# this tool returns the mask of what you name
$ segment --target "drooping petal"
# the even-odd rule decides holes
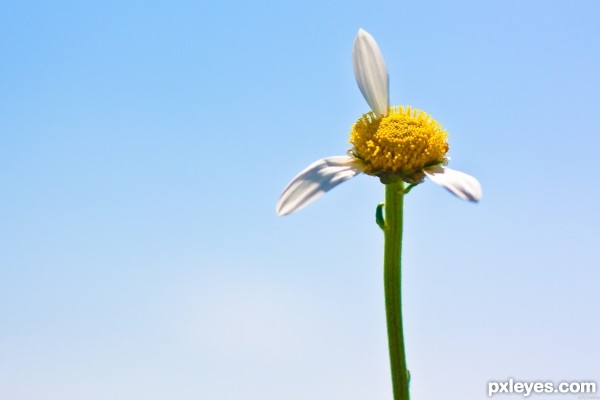
[[[360,173],[360,167],[354,158],[347,156],[332,156],[314,162],[296,176],[292,180],[284,190],[279,199],[276,206],[276,213],[281,216],[289,214],[298,210],[309,204],[336,186]]]
[[[482,196],[482,189],[480,184],[476,178],[462,172],[439,165],[435,166],[429,167],[424,170],[425,174],[435,183],[444,187],[449,191],[461,199],[476,202],[480,200]]]
[[[386,116],[389,106],[389,80],[387,70],[383,56],[374,38],[367,32],[360,28],[354,42],[353,51],[353,65],[355,77],[361,92],[369,105],[377,117]]]

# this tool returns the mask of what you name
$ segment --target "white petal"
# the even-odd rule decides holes
[[[376,116],[386,116],[389,106],[389,82],[387,70],[383,56],[375,40],[369,33],[362,29],[360,29],[355,39],[353,49],[353,64],[355,77],[361,92]]]
[[[354,158],[347,156],[334,156],[319,160],[310,165],[296,176],[292,180],[284,190],[279,199],[276,206],[276,211],[278,215],[286,215],[296,211],[306,206],[336,186],[360,173],[360,169],[358,164]]]
[[[476,202],[480,200],[482,196],[482,189],[480,184],[477,179],[467,174],[442,166],[438,165],[425,169],[425,174],[435,183],[444,187],[449,191],[461,199]]]

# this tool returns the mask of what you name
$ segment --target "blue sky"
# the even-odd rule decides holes
[[[409,2],[263,2],[3,2],[0,6],[0,223],[0,398],[13,400],[128,399],[391,399],[386,343],[382,283],[382,236],[374,221],[374,207],[384,196],[378,180],[360,175],[295,215],[276,218],[274,204],[289,179],[314,160],[347,151],[349,127],[368,108],[353,79],[350,47],[360,26],[375,36],[388,63],[392,104],[409,104],[433,115],[450,133],[450,166],[478,177],[485,193],[479,205],[463,203],[429,181],[413,190],[405,201],[404,312],[412,395],[415,399],[484,399],[489,380],[599,380],[598,307],[600,273],[598,187],[595,176],[600,120],[600,5],[596,2],[508,1]]]

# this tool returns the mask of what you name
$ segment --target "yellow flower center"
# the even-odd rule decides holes
[[[354,147],[352,153],[364,163],[364,173],[380,176],[391,175],[398,175],[405,179],[418,181],[423,178],[422,169],[429,166],[443,163],[448,150],[447,133],[439,123],[426,113],[420,110],[402,106],[390,107],[386,116],[378,118],[371,112],[363,115],[354,125],[350,134],[350,142]]]

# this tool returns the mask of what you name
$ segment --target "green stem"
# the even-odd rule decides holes
[[[384,234],[384,280],[387,326],[394,400],[409,400],[409,375],[406,365],[403,331],[401,299],[401,260],[402,238],[404,182],[400,181],[386,184]]]

